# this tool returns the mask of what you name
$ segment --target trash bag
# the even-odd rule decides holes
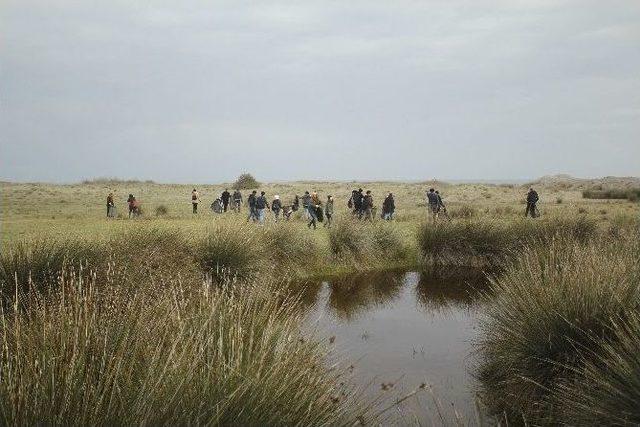
[[[221,199],[216,199],[211,205],[211,210],[215,213],[222,213],[223,211],[223,204]]]

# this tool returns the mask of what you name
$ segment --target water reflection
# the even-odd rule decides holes
[[[479,298],[482,293],[488,291],[488,282],[487,275],[479,269],[460,269],[458,267],[455,271],[441,272],[420,272],[418,283],[415,289],[416,293],[416,298],[424,312],[432,313],[436,312],[441,313],[444,311],[452,309],[470,309],[479,303]]]
[[[470,374],[472,349],[471,344],[476,337],[476,323],[483,304],[478,296],[487,289],[486,276],[477,270],[456,270],[455,271],[405,272],[389,272],[357,275],[309,283],[303,298],[308,316],[309,328],[327,339],[336,349],[336,359],[353,366],[354,383],[373,398],[379,397],[381,393],[407,393],[425,382],[432,385],[437,397],[446,409],[446,417],[451,420],[460,413],[466,424],[474,424],[477,419],[475,405],[475,382]],[[402,405],[421,421],[428,422],[439,409],[431,402],[415,402]]]
[[[384,273],[363,274],[342,278],[329,282],[328,286],[330,290],[329,305],[340,319],[351,320],[361,313],[366,312],[378,306],[382,306],[391,302],[399,297],[401,287],[404,283],[405,273],[395,272],[382,272]]]

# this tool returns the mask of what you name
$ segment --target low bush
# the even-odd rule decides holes
[[[640,310],[640,253],[636,237],[608,242],[598,241],[583,245],[576,243],[575,239],[556,238],[547,246],[533,246],[524,250],[523,256],[500,277],[492,282],[491,297],[487,299],[486,317],[481,325],[482,337],[478,344],[482,355],[478,374],[484,389],[486,401],[497,412],[508,412],[537,424],[555,423],[564,411],[560,390],[579,379],[585,365],[592,362],[597,364],[604,347],[617,341],[613,333],[617,319],[624,321]],[[585,384],[578,392],[583,396],[588,396],[595,391]]]
[[[259,188],[260,184],[251,174],[247,173],[242,173],[237,179],[233,185],[233,189],[254,189]]]
[[[456,207],[449,210],[447,212],[450,218],[455,219],[468,219],[473,218],[477,216],[477,209],[471,206],[467,205],[463,205]]]

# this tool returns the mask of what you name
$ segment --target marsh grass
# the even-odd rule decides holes
[[[615,322],[612,331],[614,338],[609,342],[593,341],[593,348],[599,349],[585,361],[583,370],[578,372],[576,379],[560,385],[554,399],[561,403],[563,410],[561,416],[563,422],[576,425],[613,425],[628,426],[640,424],[640,357],[640,314],[632,313],[627,318]]]
[[[558,235],[583,243],[597,234],[596,224],[590,219],[583,217],[576,218],[552,218],[534,221],[520,220],[508,222],[500,222],[493,220],[439,222],[438,224],[425,223],[419,228],[417,241],[427,264],[482,266],[499,266],[516,257],[527,244],[545,245]]]
[[[584,190],[582,193],[583,198],[590,199],[626,199],[632,201],[637,201],[640,196],[640,191],[639,187],[634,189],[609,189],[605,190],[601,189],[592,189]]]
[[[536,245],[526,248],[521,258],[507,268],[504,274],[492,282],[491,297],[487,299],[486,317],[481,324],[482,337],[478,344],[482,357],[478,372],[488,404],[497,412],[506,411],[537,423],[556,422],[563,412],[563,402],[557,393],[566,383],[583,384],[582,388],[574,391],[585,397],[595,392],[583,382],[578,382],[584,366],[598,361],[607,346],[615,346],[616,335],[612,333],[618,321],[625,321],[640,311],[640,256],[636,234],[621,240],[597,240],[582,244],[571,238],[556,236],[545,246]]]
[[[136,288],[144,291],[121,294],[119,269],[110,272],[107,288],[70,274],[61,279],[56,293],[31,292],[25,301],[26,311],[3,311],[0,315],[2,323],[0,358],[0,417],[7,425],[232,425],[305,425],[350,424],[368,417],[353,395],[338,383],[337,374],[323,364],[324,349],[312,338],[302,336],[299,331],[300,317],[296,301],[280,295],[278,286],[268,282],[246,283],[230,292],[204,283],[183,284],[178,281],[167,282],[162,292],[154,292],[142,284]],[[39,301],[46,301],[46,309],[29,310]]]
[[[247,277],[255,273],[264,265],[261,255],[263,243],[253,228],[247,225],[238,225],[238,227],[232,227],[227,224],[217,224],[210,229],[201,241],[194,237],[195,255],[196,259],[203,270],[219,281],[229,276]]]
[[[343,219],[335,222],[333,226],[328,230],[329,246],[332,254],[337,258],[342,260],[350,258],[354,260],[361,260],[365,258],[365,254],[372,250],[372,243],[364,226],[362,223],[352,219]]]

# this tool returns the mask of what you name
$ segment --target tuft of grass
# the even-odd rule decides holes
[[[197,243],[195,254],[196,259],[204,272],[210,275],[219,281],[228,276],[234,276],[245,278],[258,271],[261,266],[261,252],[263,243],[253,228],[243,225],[231,226],[227,224],[219,224],[209,231],[202,241]]]
[[[406,238],[395,225],[387,222],[378,222],[370,230],[373,246],[377,250],[378,256],[388,260],[403,260],[407,258],[411,252],[406,242]]]
[[[600,347],[616,341],[611,331],[617,319],[626,319],[640,310],[640,253],[636,235],[625,240],[595,241],[584,245],[576,243],[575,239],[555,238],[546,246],[533,246],[525,249],[523,255],[515,264],[508,267],[502,276],[492,281],[491,297],[487,299],[486,317],[481,324],[482,336],[478,344],[482,357],[478,372],[487,402],[497,412],[506,412],[525,417],[530,423],[555,423],[564,410],[557,393],[564,385],[579,378],[585,364],[597,361],[602,352]],[[580,389],[582,396],[589,396],[591,386]]]
[[[155,211],[155,215],[160,217],[161,216],[166,216],[169,212],[169,210],[167,206],[165,205],[160,205],[156,207]]]
[[[106,248],[100,243],[90,243],[79,240],[40,240],[33,242],[19,242],[0,253],[0,293],[5,299],[14,297],[17,292],[22,293],[32,285],[44,287],[55,285],[59,280],[62,273],[68,268],[81,269],[83,273],[89,274],[103,263],[107,254]]]
[[[596,340],[592,343],[594,348],[600,349],[584,362],[584,368],[576,379],[560,386],[554,399],[559,401],[563,409],[561,419],[563,423],[577,425],[640,425],[640,358],[640,314],[632,313],[628,319],[616,323],[612,331],[614,338],[609,342],[603,343]]]
[[[307,269],[309,264],[313,264],[318,260],[320,253],[318,245],[312,234],[289,223],[281,223],[266,227],[261,230],[260,238],[262,242],[261,247],[263,251],[265,258],[271,260],[275,265],[292,269],[300,268]]]
[[[455,208],[448,212],[450,218],[455,219],[470,219],[476,217],[478,213],[477,209],[471,206],[467,205],[462,205]]]
[[[46,299],[47,309],[0,313],[2,324],[0,358],[0,417],[7,425],[34,424],[84,426],[89,425],[345,425],[369,419],[349,390],[340,385],[337,375],[323,364],[324,350],[317,341],[300,333],[301,316],[296,301],[283,297],[277,285],[266,282],[247,283],[231,292],[204,284],[183,286],[178,281],[170,281],[161,293],[142,291],[126,294],[118,292],[121,278],[117,272],[105,288],[93,282],[77,282],[77,276],[67,276],[61,284],[65,292],[31,295],[35,302]],[[136,289],[148,289],[143,283]],[[25,300],[27,307],[36,305]]]
[[[329,243],[331,253],[338,258],[352,257],[356,259],[361,259],[365,257],[367,253],[371,251],[371,239],[368,238],[367,229],[362,223],[349,219],[336,221],[328,231]]]
[[[556,203],[558,204],[562,204],[563,203],[563,199],[561,197],[557,197],[556,199]]]

